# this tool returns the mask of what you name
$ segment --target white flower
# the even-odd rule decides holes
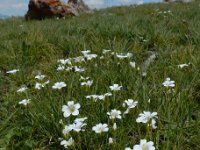
[[[109,86],[112,91],[118,91],[123,87],[118,85],[119,84],[114,84],[113,86]]]
[[[84,72],[85,70],[85,69],[80,67],[74,66],[74,71],[77,72]]]
[[[49,83],[49,80],[43,83],[39,83],[37,82],[35,86],[35,89],[41,90],[40,89],[45,87],[45,85]]]
[[[181,64],[177,65],[179,69],[180,67],[181,69],[185,67],[188,67],[190,65],[188,64]]]
[[[108,132],[109,129],[107,124],[104,124],[101,123],[97,124],[97,125],[92,127],[92,130],[96,133]]]
[[[113,125],[113,129],[116,130],[117,128],[117,124],[115,122]]]
[[[108,92],[110,93],[105,93],[104,96],[112,96],[112,93]]]
[[[46,76],[44,75],[40,75],[42,74],[35,76],[35,78],[39,80],[43,80]]]
[[[117,57],[120,59],[130,58],[134,55],[131,53],[124,54],[122,53],[120,54],[116,54],[116,58]]]
[[[109,144],[113,144],[113,138],[109,137]]]
[[[121,54],[116,54],[116,55],[119,59],[123,59],[127,58],[127,55]]]
[[[157,116],[157,112],[153,112],[153,113],[145,111],[142,112],[144,113],[140,113],[138,118],[136,120],[137,123],[148,123],[148,125],[152,127],[154,129],[158,128],[155,126],[156,122],[155,119],[159,118]]]
[[[147,140],[146,139],[142,139],[141,141],[140,139],[140,144],[139,145],[135,145],[133,148],[133,150],[155,150],[154,143],[151,141],[147,142]]]
[[[86,51],[82,51],[80,52],[84,55],[88,55],[87,54],[91,53],[91,50],[84,50]]]
[[[127,101],[126,99],[124,103],[129,107],[127,108],[135,108],[137,106],[138,102],[139,101],[135,101],[132,99],[128,99]]]
[[[134,62],[130,62],[130,66],[133,68],[137,67],[136,66],[136,63]]]
[[[82,81],[86,81],[90,79],[90,77],[83,77],[81,76],[79,80]]]
[[[128,58],[130,58],[134,55],[132,53],[128,52],[127,55]]]
[[[81,122],[77,122],[75,123],[74,123],[70,125],[69,124],[70,129],[75,130],[73,131],[80,132],[81,130],[83,131],[85,130],[82,130],[82,126],[83,127],[87,125],[86,123]]]
[[[84,56],[81,56],[73,58],[74,60],[74,62],[80,62],[85,61],[85,60]]]
[[[79,113],[80,104],[79,103],[75,104],[74,105],[74,101],[68,101],[68,105],[63,105],[62,107],[62,111],[65,118],[66,116],[66,118],[70,116],[70,115],[77,116]]]
[[[62,89],[62,88],[67,86],[65,82],[57,82],[51,87],[54,89]]]
[[[74,144],[74,140],[71,138],[67,141],[65,140],[61,141],[60,145],[62,145],[66,148],[68,148],[68,147],[73,145]]]
[[[57,61],[63,65],[67,65],[65,64],[71,65],[71,59],[60,59]]]
[[[66,69],[65,69],[67,72],[72,70],[74,68],[72,67],[66,67]]]
[[[59,65],[57,69],[59,71],[65,70],[65,66],[61,65]]]
[[[74,123],[81,122],[83,122],[88,118],[86,117],[82,118],[76,118],[74,121]]]
[[[25,99],[21,101],[17,104],[25,105],[25,106],[30,103],[30,99]]]
[[[104,59],[106,57],[102,56],[101,55],[100,59]]]
[[[110,119],[115,119],[116,118],[121,119],[122,118],[121,115],[121,111],[114,109],[112,110],[110,111],[112,112],[107,112],[107,116],[108,114]]]
[[[109,52],[111,52],[111,50],[109,50],[103,49],[103,52],[101,53],[105,54]]]
[[[19,93],[25,92],[28,88],[25,86],[23,86],[16,91]]]
[[[92,99],[96,102],[98,100],[106,100],[104,99],[108,96],[112,96],[112,94],[110,93],[106,93],[103,95],[89,95],[85,97],[88,99]]]
[[[123,104],[124,108],[127,104],[128,107],[126,111],[125,110],[124,114],[128,114],[130,110],[131,109],[136,107],[138,103],[138,101],[134,101],[133,99],[127,99],[129,100],[125,100],[125,102]]]
[[[20,70],[16,69],[15,69],[13,70],[8,71],[5,73],[10,74],[14,74]]]
[[[175,85],[175,81],[170,80],[170,78],[166,78],[166,79],[163,83],[164,86],[167,87],[174,87]]]
[[[83,56],[88,60],[92,60],[92,59],[97,57],[97,55],[95,54],[87,54]]]
[[[83,85],[87,86],[91,86],[93,84],[93,80],[90,81],[82,82],[81,81],[81,86],[85,86]]]
[[[69,132],[73,129],[68,125],[66,125],[62,132],[64,135],[69,134]]]

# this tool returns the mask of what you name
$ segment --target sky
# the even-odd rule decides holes
[[[29,0],[0,0],[0,13],[1,15],[12,16],[24,16],[26,12],[28,9],[28,4]],[[112,6],[127,5],[139,3],[158,2],[160,2],[163,0],[84,0],[84,2],[90,6],[92,8],[98,8],[96,9],[103,8]],[[69,0],[62,0],[66,2]]]

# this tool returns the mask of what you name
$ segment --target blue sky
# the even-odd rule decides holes
[[[0,14],[6,15],[9,16],[23,16],[26,12],[28,8],[28,4],[29,0],[0,0]],[[136,3],[141,2],[145,3],[150,2],[159,2],[163,0],[84,0],[90,7],[95,8],[104,8],[108,6],[125,5],[133,4]],[[68,1],[66,0],[62,0],[66,2]]]

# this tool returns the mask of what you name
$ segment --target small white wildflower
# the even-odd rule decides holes
[[[85,60],[84,56],[81,56],[73,58],[74,60],[74,62],[81,62],[85,61]]]
[[[68,141],[65,140],[61,141],[60,145],[62,145],[66,148],[68,148],[70,146],[74,145],[74,141],[71,137]]]
[[[112,91],[118,91],[123,87],[118,85],[119,84],[114,84],[113,86],[109,86]]]
[[[83,85],[87,86],[91,86],[93,84],[93,80],[90,81],[82,82],[81,81],[81,86],[85,86]]]
[[[20,70],[16,69],[15,69],[13,70],[8,71],[5,73],[10,74],[14,74]]]
[[[175,81],[171,80],[169,79],[171,78],[166,78],[164,82],[162,84],[166,87],[175,87]]]
[[[106,57],[102,56],[101,55],[100,59],[104,59]]]
[[[129,52],[126,54],[127,58],[131,58],[133,55],[133,54]]]
[[[62,88],[67,86],[65,82],[57,82],[51,87],[54,89],[62,89]]]
[[[74,72],[80,72],[80,73],[85,71],[85,68],[81,68],[81,67],[74,66]]]
[[[61,118],[59,121],[59,124],[63,124],[63,120]]]
[[[88,118],[86,117],[82,118],[76,118],[74,121],[74,123],[81,122],[83,122]]]
[[[71,65],[71,59],[60,59],[57,61],[63,65],[67,65],[65,64]]]
[[[35,89],[41,90],[40,89],[45,87],[45,85],[49,83],[49,80],[43,83],[38,83],[38,81],[35,85]]]
[[[23,86],[16,91],[19,93],[25,92],[28,88],[25,86]]]
[[[57,69],[59,71],[65,70],[65,66],[61,65],[59,65]]]
[[[92,60],[93,58],[97,58],[97,55],[95,54],[88,54],[83,56],[88,60]]]
[[[79,132],[82,131],[80,130],[85,131],[81,128],[87,125],[86,123],[81,122],[77,122],[75,123],[74,123],[70,125],[69,124],[70,129],[74,130],[75,132]]]
[[[116,57],[120,59],[124,59],[127,58],[127,55],[121,54],[116,54]]]
[[[138,145],[134,145],[133,150],[155,150],[154,143],[151,141],[147,142],[147,140],[146,139],[142,139],[141,141],[140,139],[140,144]]]
[[[105,54],[111,52],[111,50],[109,50],[103,49],[103,52],[101,53]]]
[[[177,65],[179,69],[180,67],[181,69],[185,67],[188,67],[190,65],[188,64],[181,64]]]
[[[88,55],[87,54],[91,53],[91,50],[84,50],[86,51],[82,51],[80,52],[84,55]]]
[[[117,128],[117,124],[115,122],[113,125],[113,129],[116,130]]]
[[[108,92],[110,93],[105,93],[104,96],[112,96],[112,93]]]
[[[62,130],[63,135],[70,134],[68,133],[72,130],[70,126],[68,125],[66,125],[63,130],[63,132]]]
[[[25,99],[21,101],[17,104],[20,104],[25,106],[30,103],[30,99]]]
[[[128,114],[130,110],[131,109],[136,107],[138,103],[139,102],[132,100],[134,99],[128,99],[127,101],[126,99],[122,106],[125,107],[127,104],[128,107],[126,111],[125,110],[124,114]]]
[[[133,68],[137,67],[136,66],[136,63],[134,62],[130,62],[130,66]]]
[[[69,71],[73,70],[73,67],[67,67],[66,66],[65,71],[69,72]]]
[[[108,132],[109,129],[107,124],[104,124],[100,123],[92,127],[92,130],[96,133]]]
[[[74,104],[74,101],[68,101],[68,105],[63,105],[62,107],[62,111],[65,118],[69,117],[70,115],[77,116],[79,113],[79,108],[81,107],[79,103]]]
[[[108,114],[110,119],[115,119],[116,118],[121,119],[122,118],[121,115],[121,111],[114,109],[112,110],[110,111],[112,112],[107,112],[107,116]]]
[[[40,74],[34,77],[39,80],[42,80],[47,76],[43,75]]]
[[[113,144],[113,138],[109,137],[109,144]]]
[[[147,72],[142,72],[142,77],[146,77],[147,76]]]
[[[157,112],[153,112],[153,113],[145,111],[142,112],[144,113],[140,113],[138,118],[136,120],[137,123],[149,123],[147,124],[153,128],[153,129],[158,128],[155,126],[156,122],[155,119],[159,117],[157,117]]]

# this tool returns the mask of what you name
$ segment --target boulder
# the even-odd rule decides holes
[[[78,16],[79,14],[80,13],[85,12],[89,12],[90,10],[88,6],[81,0],[69,0],[68,4],[65,3],[60,1],[61,0],[30,0],[29,3],[28,7],[28,11],[25,16],[26,20],[36,19],[41,20],[45,18],[59,17],[60,18],[70,16]]]

